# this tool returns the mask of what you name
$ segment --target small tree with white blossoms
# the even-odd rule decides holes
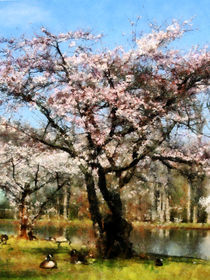
[[[209,52],[205,49],[201,50],[194,48],[185,54],[176,49],[169,48],[169,44],[182,36],[187,28],[187,23],[181,24],[174,22],[164,30],[156,29],[136,40],[136,46],[128,51],[120,47],[113,50],[91,51],[91,45],[100,38],[84,31],[71,32],[56,35],[43,28],[42,34],[30,39],[25,38],[17,39],[1,39],[0,78],[0,87],[2,98],[2,103],[12,110],[17,110],[21,105],[38,112],[45,116],[42,133],[34,132],[30,135],[38,141],[53,148],[65,151],[73,158],[77,160],[85,179],[91,215],[96,234],[98,234],[98,247],[104,257],[124,256],[128,257],[132,255],[132,245],[129,240],[131,224],[123,218],[123,207],[120,195],[120,191],[130,180],[137,165],[148,159],[154,160],[161,159],[165,162],[176,162],[196,166],[201,160],[200,154],[188,154],[178,149],[165,148],[165,144],[173,133],[183,127],[196,133],[197,123],[203,121],[197,110],[199,101],[199,93],[205,93],[209,83]],[[110,215],[104,218],[100,211],[97,190],[101,193],[110,211]],[[110,174],[115,177],[114,183],[107,184],[107,178]]]
[[[207,222],[210,223],[210,196],[206,196],[208,197],[201,197],[199,201],[199,203],[200,203],[202,207],[204,207],[205,210],[207,214]]]
[[[75,170],[76,167],[70,168],[67,154],[61,151],[49,151],[41,145],[35,145],[34,143],[25,141],[28,139],[13,138],[7,135],[11,140],[5,143],[4,140],[7,130],[2,134],[3,130],[1,128],[1,139],[0,162],[1,171],[0,180],[0,188],[4,190],[9,200],[19,211],[20,226],[19,237],[28,239],[28,232],[32,231],[34,223],[45,211],[49,203],[63,186],[70,186],[70,176],[69,172]],[[12,131],[17,135],[17,128]]]

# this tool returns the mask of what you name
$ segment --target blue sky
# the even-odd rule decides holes
[[[172,19],[185,20],[194,17],[193,24],[194,32],[187,34],[181,45],[184,49],[194,45],[206,45],[209,41],[210,19],[209,21],[210,1],[208,0],[129,0],[0,0],[0,36],[16,36],[23,33],[30,34],[37,32],[41,26],[47,27],[54,32],[64,32],[80,28],[93,30],[96,33],[103,33],[105,36],[104,40],[110,47],[121,44],[126,44],[125,36],[123,40],[122,33],[129,34],[130,30],[130,25],[129,20],[134,21],[140,15],[142,18],[139,23],[139,30],[147,30],[147,25],[152,22],[160,24],[171,21]]]
[[[65,32],[78,29],[92,30],[95,34],[104,33],[103,46],[113,47],[119,45],[129,46],[127,39],[131,31],[130,21],[136,21],[138,16],[142,17],[138,26],[138,31],[144,31],[148,32],[148,27],[149,23],[165,24],[170,23],[173,18],[182,21],[193,18],[193,27],[194,31],[186,34],[184,38],[175,45],[182,49],[188,49],[194,45],[198,45],[203,46],[209,43],[210,19],[209,21],[210,0],[0,0],[0,36],[11,37],[23,34],[30,35],[39,31],[41,26],[45,26],[52,32]],[[124,32],[127,36],[121,36]],[[26,118],[29,115],[25,114]]]

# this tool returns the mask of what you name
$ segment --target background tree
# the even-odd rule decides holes
[[[11,205],[10,205],[9,201],[6,196],[4,192],[1,189],[0,192],[0,219],[9,219],[16,218],[15,212]]]
[[[97,237],[99,250],[106,257],[113,257],[120,255],[128,257],[132,255],[132,245],[129,240],[131,225],[123,218],[123,210],[120,192],[132,177],[136,166],[149,158],[153,160],[161,160],[165,163],[176,162],[196,166],[202,159],[202,151],[198,154],[192,154],[164,146],[172,133],[185,127],[196,133],[197,124],[204,121],[196,109],[199,102],[198,94],[205,92],[209,82],[209,54],[206,49],[200,50],[195,48],[184,54],[177,50],[169,47],[169,43],[182,36],[187,29],[186,21],[183,25],[174,22],[163,31],[155,27],[150,34],[143,35],[140,39],[136,38],[135,47],[127,51],[120,47],[113,50],[96,51],[96,45],[91,50],[91,44],[99,38],[87,32],[78,31],[55,35],[43,28],[42,34],[30,39],[1,39],[2,44],[0,66],[0,87],[3,105],[12,110],[20,106],[24,106],[38,112],[44,116],[43,130],[38,133],[34,130],[28,133],[35,139],[55,149],[59,149],[66,152],[73,158],[77,159],[81,171],[84,175],[88,197],[91,216]],[[98,188],[111,213],[104,218],[100,212],[97,194]],[[108,175],[116,178],[112,183],[108,184],[107,179]]]
[[[183,146],[179,148],[185,153],[187,152],[195,155],[201,152],[199,148],[202,144],[202,154],[201,155],[203,164],[206,165],[206,169],[204,170],[201,165],[187,165],[183,163],[178,164],[174,162],[165,162],[164,157],[161,158],[162,163],[166,165],[170,170],[174,170],[177,175],[182,178],[182,182],[184,182],[184,188],[180,191],[185,192],[185,198],[187,199],[186,208],[186,214],[185,221],[190,222],[196,223],[198,219],[202,214],[202,209],[200,209],[199,201],[202,196],[206,196],[206,188],[205,183],[206,179],[209,175],[209,147],[208,143],[200,143],[200,138],[196,139],[192,139],[188,143],[184,143],[180,140],[179,145]],[[174,147],[175,151],[177,149]],[[173,187],[172,190],[173,192]]]
[[[61,188],[69,186],[70,182],[70,174],[66,172],[67,168],[69,173],[68,160],[68,155],[61,152],[56,152],[48,151],[41,145],[36,146],[33,142],[29,143],[19,135],[19,139],[17,136],[14,144],[14,138],[11,137],[9,142],[5,143],[1,140],[1,149],[0,154],[1,158],[0,163],[1,168],[0,183],[0,187],[5,193],[11,204],[19,210],[20,226],[19,237],[28,239],[28,232],[32,230],[35,222],[44,212],[50,202]]]

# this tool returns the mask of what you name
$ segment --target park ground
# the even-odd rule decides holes
[[[101,280],[105,279],[116,280],[141,280],[139,279],[148,280],[207,280],[210,274],[210,261],[188,258],[163,257],[163,266],[159,267],[155,266],[154,260],[155,256],[141,256],[128,260],[120,259],[114,260],[88,259],[88,265],[80,264],[71,264],[69,253],[70,249],[68,244],[62,244],[59,248],[55,243],[43,240],[38,240],[30,241],[17,239],[16,237],[11,237],[9,240],[7,245],[0,245],[0,280],[18,279],[25,280],[39,280],[44,279],[69,280],[67,279],[78,280]],[[48,253],[53,253],[58,265],[58,269],[46,270],[39,268],[39,265],[44,258]]]

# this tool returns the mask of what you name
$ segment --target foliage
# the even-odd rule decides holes
[[[188,165],[185,171],[190,179],[194,180],[195,174],[208,167],[208,158],[207,145],[200,141],[202,137],[202,129],[205,119],[202,113],[203,105],[199,96],[208,93],[209,79],[209,62],[210,54],[206,48],[202,49],[194,48],[188,52],[184,53],[171,47],[170,43],[177,39],[181,38],[188,29],[188,21],[181,24],[174,22],[163,30],[154,27],[151,33],[136,39],[134,48],[129,50],[119,47],[113,50],[96,50],[96,43],[102,36],[95,36],[88,32],[78,31],[55,35],[44,28],[33,38],[1,38],[0,77],[0,87],[2,108],[10,112],[16,111],[19,117],[21,113],[20,107],[25,108],[42,116],[43,122],[41,129],[33,129],[29,127],[25,132],[35,140],[54,149],[67,152],[75,162],[84,176],[89,203],[90,214],[101,244],[101,252],[109,243],[110,248],[106,248],[105,252],[110,252],[114,244],[120,244],[120,248],[124,248],[125,252],[131,252],[131,245],[129,241],[130,225],[123,218],[123,207],[120,195],[121,190],[131,179],[137,166],[142,167],[156,161],[160,161],[168,168],[177,168],[177,164]],[[188,133],[190,138],[193,132],[198,136],[195,141],[195,145],[188,149],[179,144],[179,136],[183,131]],[[99,198],[99,191],[110,211],[109,224],[106,228],[105,218],[100,211]],[[119,232],[113,233],[111,237],[106,230],[111,224],[115,224],[116,219],[119,223]],[[107,178],[111,176],[115,179],[108,184]]]
[[[8,103],[17,107],[25,105],[39,111],[44,115],[46,120],[43,134],[35,136],[41,141],[56,148],[64,149],[73,157],[77,157],[82,165],[97,161],[107,169],[106,173],[111,172],[122,172],[133,166],[135,162],[150,157],[155,153],[156,158],[174,161],[179,161],[191,163],[201,160],[202,152],[194,153],[193,159],[188,151],[182,151],[162,145],[172,131],[180,127],[184,127],[194,129],[198,122],[202,122],[201,117],[196,110],[197,94],[206,90],[208,85],[208,72],[209,54],[206,49],[202,50],[193,49],[188,53],[184,55],[177,50],[168,49],[168,44],[183,35],[187,28],[187,22],[181,25],[174,21],[166,30],[155,30],[136,40],[136,48],[128,51],[119,48],[95,53],[82,45],[99,38],[91,34],[79,31],[55,35],[43,28],[42,35],[38,35],[32,39],[2,39],[2,54],[0,66],[1,78],[1,93]],[[81,137],[76,139],[72,132]]]
[[[4,130],[4,127],[1,127],[1,148],[0,152],[1,158],[0,162],[1,170],[1,175],[0,188],[4,190],[7,197],[12,205],[19,210],[21,227],[24,223],[27,228],[32,227],[36,219],[41,216],[46,209],[48,203],[55,195],[55,193],[65,185],[69,185],[70,176],[68,167],[68,163],[64,163],[68,161],[67,154],[54,152],[47,150],[43,147],[32,142],[29,144],[24,138],[24,134],[18,133],[18,129],[8,129]],[[15,140],[10,136],[14,131],[18,134]],[[5,133],[10,137],[10,141],[5,142]]]

